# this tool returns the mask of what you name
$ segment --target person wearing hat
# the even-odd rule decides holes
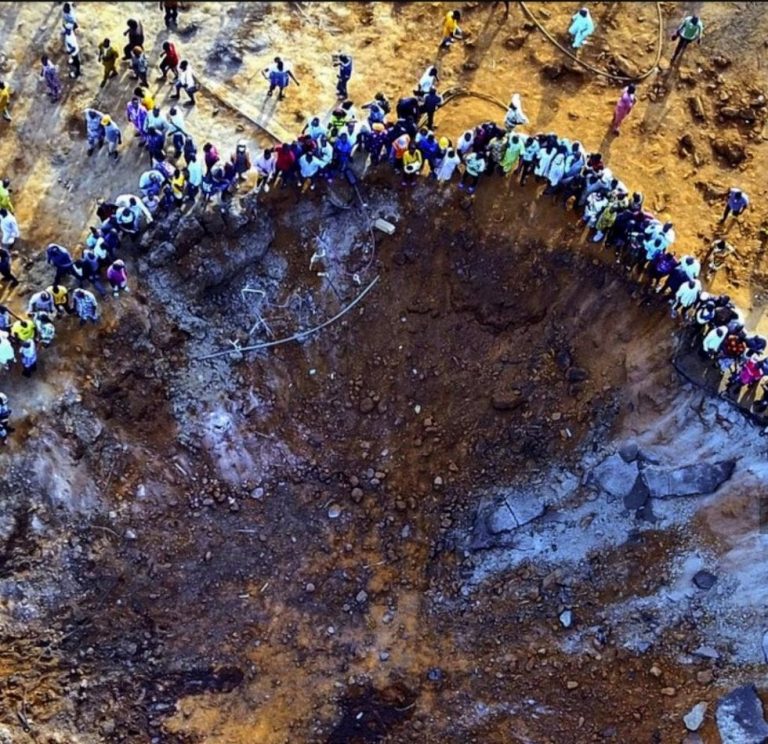
[[[112,293],[116,298],[121,292],[130,292],[127,283],[127,274],[124,261],[119,259],[111,264],[107,271],[107,279],[112,289]]]
[[[112,44],[109,38],[105,38],[99,46],[98,60],[102,63],[103,69],[103,76],[99,87],[104,87],[110,77],[118,76],[116,65],[119,58],[119,53]]]
[[[745,193],[738,188],[732,187],[729,191],[724,212],[719,222],[724,223],[731,212],[735,218],[743,213],[749,205],[749,199]]]
[[[87,157],[92,155],[96,147],[100,147],[104,144],[105,138],[105,130],[102,121],[106,115],[102,112],[93,108],[86,108],[84,113],[86,126],[87,144]]]
[[[426,124],[427,128],[431,130],[435,129],[434,118],[435,113],[444,103],[444,99],[433,86],[426,94],[421,105],[421,110],[423,114],[426,114],[427,119]]]
[[[568,31],[569,34],[572,38],[572,48],[578,49],[583,46],[587,39],[595,31],[595,25],[587,8],[581,8],[577,13],[573,15]]]
[[[81,72],[80,49],[78,41],[76,37],[75,28],[73,24],[65,24],[64,29],[64,45],[66,53],[69,55],[69,63],[71,68],[70,73],[70,77],[74,79],[80,77]]]
[[[353,64],[352,57],[347,54],[334,55],[333,66],[338,68],[336,89],[338,99],[346,99],[348,95],[347,86],[353,71]]]
[[[119,158],[118,148],[122,143],[122,136],[120,128],[114,123],[109,115],[105,115],[100,122],[104,128],[104,138],[107,143],[109,156],[116,160]]]
[[[14,215],[4,208],[0,208],[0,233],[2,245],[4,248],[10,251],[14,245],[16,240],[20,237],[20,230],[16,219]]]
[[[684,17],[671,39],[679,41],[669,64],[673,65],[682,55],[689,44],[695,42],[701,44],[703,29],[703,24],[698,16],[693,15]]]

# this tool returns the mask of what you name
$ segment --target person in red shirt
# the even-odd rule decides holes
[[[281,180],[282,185],[288,184],[294,180],[296,173],[296,155],[291,145],[287,143],[283,143],[274,148],[276,156],[276,171]]]
[[[159,66],[162,72],[162,80],[166,80],[169,69],[173,74],[177,80],[179,76],[178,70],[179,60],[179,56],[174,44],[171,42],[167,41],[162,44],[163,52],[163,56]]]
[[[206,174],[208,174],[216,163],[220,161],[220,156],[216,147],[208,141],[203,147],[205,166],[206,164]]]

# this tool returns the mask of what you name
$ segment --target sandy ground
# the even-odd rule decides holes
[[[680,383],[668,363],[673,347],[663,310],[642,305],[589,247],[572,220],[527,189],[481,193],[473,206],[423,185],[403,200],[387,195],[392,181],[379,175],[366,188],[371,209],[398,224],[395,238],[383,239],[362,281],[383,276],[368,303],[318,341],[251,357],[246,365],[194,364],[194,355],[218,349],[253,325],[242,286],[263,286],[276,306],[295,293],[307,301],[266,313],[277,335],[329,316],[341,307],[328,285],[305,271],[319,234],[333,243],[330,272],[348,299],[355,290],[346,271],[363,266],[368,232],[357,217],[329,211],[319,195],[297,207],[292,196],[274,194],[244,233],[213,223],[210,235],[180,238],[181,226],[166,228],[179,253],[170,267],[152,259],[160,234],[136,251],[133,297],[108,306],[99,332],[63,332],[31,383],[14,376],[3,383],[24,421],[3,460],[2,580],[5,690],[0,715],[11,741],[156,742],[421,741],[677,741],[685,732],[679,717],[701,699],[711,703],[703,740],[717,742],[712,704],[730,686],[758,679],[765,602],[757,505],[765,489],[763,440],[729,406]],[[713,286],[738,298],[753,325],[766,329],[762,72],[765,19],[755,3],[665,4],[662,68],[639,87],[640,101],[617,139],[606,131],[620,87],[566,64],[513,3],[509,18],[483,3],[462,3],[466,41],[438,55],[441,18],[448,3],[199,3],[182,11],[176,41],[207,87],[187,120],[199,144],[210,138],[226,154],[241,137],[256,147],[271,141],[252,119],[281,136],[334,105],[333,51],[350,50],[357,66],[349,91],[358,105],[379,89],[396,99],[436,60],[444,89],[460,87],[505,99],[519,91],[533,130],[553,130],[602,151],[613,169],[677,226],[677,250],[706,254],[728,186],[740,184],[752,198],[752,209],[726,232],[739,252]],[[155,3],[78,3],[84,74],[54,107],[41,93],[36,60],[44,49],[64,68],[58,33],[59,5],[2,3],[2,75],[14,91],[12,125],[0,121],[2,175],[10,177],[23,238],[18,252],[31,286],[4,296],[16,304],[46,275],[40,250],[52,239],[71,246],[83,239],[98,197],[133,191],[147,156],[135,147],[122,113],[133,85],[126,72],[100,92],[96,45],[105,34],[119,39],[127,15],[142,18],[154,61],[166,32]],[[542,547],[522,561],[514,548],[473,554],[464,547],[478,507],[495,487],[547,479],[562,493],[630,437],[667,461],[741,457],[734,480],[711,497],[659,506],[657,523],[639,522],[603,494],[577,491],[558,525],[532,528]],[[655,59],[655,5],[595,3],[598,30],[582,56],[594,64],[646,68]],[[127,143],[117,165],[102,153],[86,159],[81,110],[90,104],[122,122]],[[683,11],[699,10],[707,26],[704,46],[689,50],[679,70],[667,71],[671,30]],[[490,103],[464,97],[438,114],[438,132],[456,138],[467,126],[502,113]],[[280,104],[268,99],[259,72],[276,53],[292,61],[299,83]],[[576,4],[530,4],[560,37]],[[488,400],[521,389],[530,405],[501,413]],[[719,574],[715,590],[692,590],[689,577],[702,566]],[[578,390],[564,381],[563,354],[589,375]],[[718,155],[729,143],[743,148],[745,159],[734,167]],[[574,550],[552,556],[553,535],[564,534]],[[568,607],[577,619],[568,633],[557,618]],[[719,658],[703,660],[694,650],[714,645]],[[215,276],[200,269],[205,255],[215,255]],[[687,134],[696,152],[682,156],[678,141]],[[246,238],[271,230],[271,247]],[[171,89],[154,82],[160,102]]]

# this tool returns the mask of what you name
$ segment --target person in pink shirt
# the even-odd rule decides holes
[[[620,134],[619,129],[621,123],[629,114],[637,102],[637,98],[635,94],[635,85],[629,84],[623,91],[616,105],[612,122],[613,132],[616,136]]]

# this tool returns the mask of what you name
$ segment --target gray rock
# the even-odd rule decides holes
[[[705,744],[701,736],[698,733],[688,732],[682,741],[682,744]]]
[[[162,242],[150,251],[147,257],[147,260],[151,267],[157,268],[167,264],[176,256],[177,252],[176,246],[169,242]]]
[[[761,744],[768,736],[768,724],[765,720],[763,706],[754,685],[745,685],[734,690],[717,702],[716,719],[722,744]]]
[[[649,490],[651,496],[655,498],[668,498],[709,494],[715,492],[720,485],[731,478],[735,468],[735,460],[726,460],[714,463],[699,463],[675,469],[666,469],[654,467],[648,467],[642,471],[642,476]]]
[[[720,653],[714,648],[710,646],[700,646],[692,652],[693,654],[702,658],[716,660],[720,658]]]
[[[362,604],[366,602],[368,598],[367,592],[364,590],[360,590],[356,596],[356,599],[357,603]]]
[[[638,471],[635,464],[626,462],[618,453],[609,457],[594,469],[593,475],[600,487],[611,495],[622,498],[629,494],[637,478]]]
[[[683,718],[683,721],[686,727],[690,731],[697,731],[703,723],[707,707],[707,702],[700,702],[693,707]]]
[[[559,616],[559,620],[563,627],[568,628],[572,626],[573,615],[571,610],[567,609],[562,612]]]
[[[619,447],[618,453],[626,463],[631,463],[638,459],[639,449],[637,443],[633,442],[629,442]]]
[[[717,582],[717,577],[709,571],[703,570],[699,570],[693,577],[693,583],[699,588],[703,590],[709,590]]]

